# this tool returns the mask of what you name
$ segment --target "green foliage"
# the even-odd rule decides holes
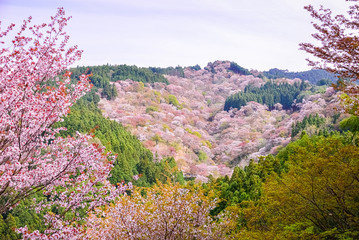
[[[273,163],[276,161],[271,155],[262,159],[258,164],[251,160],[248,166],[243,169],[239,167],[235,167],[231,178],[229,179],[227,176],[218,178],[212,183],[216,189],[219,193],[220,201],[216,207],[212,212],[213,215],[216,215],[223,210],[228,207],[242,203],[243,201],[247,201],[251,200],[255,201],[261,198],[262,192],[262,183],[265,179],[273,170],[273,166],[278,165]]]
[[[157,178],[160,182],[164,183],[167,182],[178,183],[182,185],[185,184],[184,176],[182,172],[183,171],[178,170],[177,165],[174,158],[172,157],[168,157],[163,159],[158,163],[159,167],[159,170],[160,174],[158,174]]]
[[[101,93],[102,97],[106,97],[109,100],[116,98],[118,94],[117,95],[117,90],[114,84],[106,84],[103,89]]]
[[[171,104],[177,107],[180,107],[180,105],[177,99],[174,95],[170,94],[168,97],[168,101],[170,105]]]
[[[171,129],[167,124],[163,123],[162,126],[162,130],[165,131],[169,130],[170,132]]]
[[[238,222],[239,232],[237,237],[241,239],[255,239],[259,237],[266,239],[355,239],[359,236],[359,214],[357,210],[359,206],[359,148],[352,144],[353,134],[349,132],[343,134],[334,133],[330,136],[309,136],[305,134],[298,140],[289,144],[274,157],[270,155],[260,159],[251,170],[256,174],[258,181],[260,196],[253,194],[246,199],[242,198],[236,203],[239,190],[246,193],[251,192],[245,188],[246,170],[235,168],[231,180],[240,179],[237,183],[239,187],[235,189],[230,187],[230,183],[222,184],[221,195],[226,197],[217,208],[227,206],[227,210],[233,208],[238,212]],[[228,207],[229,203],[233,207]]]
[[[229,70],[234,72],[235,73],[242,75],[252,75],[252,74],[249,70],[244,68],[240,66],[236,63],[235,62],[231,62],[230,65],[230,66]]]
[[[97,94],[98,89],[96,87],[92,87],[91,91],[87,93],[83,96],[83,99],[89,102],[93,102],[96,106],[100,100],[100,97],[98,93]],[[114,97],[117,96],[117,90],[116,93],[114,96]],[[108,100],[109,98],[109,96],[105,96],[107,97]],[[110,96],[111,98],[112,100],[112,96]]]
[[[196,70],[195,71],[201,70],[201,67],[197,64],[193,66],[188,67],[192,70]]]
[[[19,239],[19,234],[18,234],[14,231],[17,227],[17,225],[15,217],[10,213],[11,214],[8,214],[4,222],[1,218],[0,222],[3,226],[1,227],[3,228],[2,237],[1,239],[7,239],[11,240],[15,239]]]
[[[319,86],[328,86],[332,84],[333,83],[332,80],[328,79],[323,79],[319,80],[316,84]]]
[[[276,218],[280,217],[280,222],[274,222],[275,225],[284,226],[297,225],[301,224],[301,228],[294,230],[300,234],[311,227],[313,233],[326,238],[335,239],[345,236],[356,239],[359,235],[359,212],[357,211],[359,206],[359,182],[357,177],[359,173],[359,148],[350,144],[345,136],[334,135],[326,138],[321,136],[317,136],[313,138],[305,137],[300,140],[302,144],[290,147],[292,151],[289,155],[289,166],[288,173],[283,174],[280,178],[271,178],[264,188],[266,193],[269,213],[269,218]]]
[[[269,155],[265,157],[260,157],[258,163],[251,162],[243,169],[236,166],[231,178],[223,177],[216,179],[211,178],[211,182],[203,187],[208,188],[214,188],[220,200],[216,207],[211,213],[216,215],[224,210],[230,211],[237,215],[238,232],[236,236],[241,239],[254,239],[258,238],[271,239],[275,238],[280,239],[322,238],[331,239],[356,239],[359,233],[358,223],[359,215],[358,209],[359,205],[359,147],[352,144],[355,135],[350,132],[341,133],[333,131],[330,136],[321,136],[315,135],[310,137],[303,131],[301,138],[289,144],[275,156]]]
[[[29,230],[33,231],[35,230],[44,231],[46,228],[42,220],[42,214],[37,214],[34,209],[35,208],[29,207],[34,205],[32,200],[28,198],[20,202],[15,208],[3,215],[0,215],[0,239],[7,239],[11,240],[16,239],[20,239],[20,234],[17,234],[15,231],[16,228],[27,226]],[[38,193],[31,197],[33,198],[40,199],[44,197],[42,193]]]
[[[204,151],[200,150],[197,155],[198,155],[198,158],[200,162],[202,162],[206,160],[207,160],[208,156],[207,155]]]
[[[335,131],[331,132],[330,136],[318,135],[308,136],[305,131],[303,131],[300,138],[295,141],[288,144],[285,148],[281,149],[275,157],[276,160],[279,164],[279,171],[275,170],[276,173],[280,175],[281,174],[288,171],[290,167],[290,159],[294,157],[298,154],[299,150],[297,149],[304,149],[311,145],[315,146],[324,142],[328,139],[336,139],[341,142],[345,145],[350,145],[355,137],[352,132],[340,133]]]
[[[132,176],[142,173],[142,177],[133,184],[140,186],[150,186],[155,183],[158,178],[162,173],[160,164],[154,162],[152,153],[142,145],[142,143],[119,123],[103,117],[101,112],[94,103],[87,103],[84,99],[80,99],[71,109],[71,113],[65,118],[63,122],[56,124],[56,128],[62,126],[67,128],[67,131],[61,131],[59,135],[64,136],[69,135],[73,137],[77,130],[82,133],[87,133],[92,131],[95,136],[106,149],[107,151],[111,151],[118,156],[117,157],[111,172],[112,175],[109,179],[112,184],[120,183],[123,180],[127,182],[132,181]]]
[[[227,111],[231,108],[239,108],[246,105],[250,101],[254,101],[261,104],[265,104],[270,108],[268,109],[273,109],[275,104],[278,103],[282,104],[284,109],[290,109],[293,102],[298,96],[300,92],[306,89],[307,85],[303,82],[300,84],[296,83],[293,85],[286,83],[277,84],[273,82],[268,82],[259,88],[250,85],[245,88],[243,92],[239,92],[232,95],[227,98],[224,106],[224,110]]]
[[[157,67],[149,67],[149,68],[153,73],[158,74],[163,74],[168,75],[181,77],[185,77],[184,74],[184,69],[182,67],[178,66],[174,68],[174,67],[161,68]]]
[[[110,83],[111,79],[111,71],[109,71],[109,65],[103,65],[105,66],[83,67],[72,68],[70,71],[72,72],[71,79],[74,81],[78,81],[80,76],[83,74],[90,74],[89,78],[94,87],[92,88],[91,93],[87,93],[88,102],[89,101],[94,101],[96,104],[99,100],[99,97],[95,97],[94,94],[99,91],[98,90],[98,89],[102,89],[101,96],[106,98],[109,100],[113,99],[117,96],[117,92],[116,87],[112,84]]]
[[[357,116],[352,116],[343,120],[339,123],[341,129],[344,131],[358,132],[359,130],[359,117]]]
[[[160,73],[155,72],[147,68],[141,68],[136,66],[120,65],[101,65],[103,66],[80,67],[69,69],[73,73],[71,78],[75,81],[78,80],[80,75],[85,74],[93,74],[90,77],[91,83],[96,87],[95,92],[99,88],[103,89],[102,93],[102,97],[106,97],[108,99],[112,99],[117,96],[117,92],[115,86],[109,82],[114,82],[119,80],[123,80],[130,79],[134,81],[146,83],[162,82],[168,84],[168,80]]]
[[[158,97],[159,99],[161,97],[161,93],[155,90],[153,90],[154,95]]]
[[[297,78],[310,81],[313,84],[324,84],[322,83],[328,84],[336,81],[337,79],[335,75],[324,70],[316,69],[300,72],[290,72],[286,70],[281,70],[276,68],[268,70],[262,73],[263,75],[264,76],[270,79],[285,78],[287,78],[292,79]]]
[[[203,137],[202,136],[199,132],[195,131],[193,131],[189,128],[185,128],[185,130],[189,133],[198,137],[199,138]],[[211,146],[211,144],[207,141],[208,143],[205,143],[205,144],[209,145],[207,144],[209,143]]]
[[[202,140],[201,142],[203,145],[209,147],[207,148],[212,148],[212,145],[210,141],[206,140]]]
[[[151,140],[156,142],[156,144],[161,143],[159,142],[164,142],[163,138],[159,135],[157,134],[155,134],[151,139]]]
[[[191,133],[199,138],[203,137],[202,136],[199,132],[195,131]]]
[[[156,106],[148,106],[146,109],[146,113],[148,113],[148,114],[152,112],[157,112],[158,111],[158,107]]]
[[[302,121],[299,121],[294,124],[293,122],[292,127],[292,131],[291,136],[294,137],[303,130],[304,130],[309,126],[314,126],[319,129],[325,122],[325,118],[320,117],[317,113],[316,115],[313,115],[305,116]],[[328,133],[328,130],[327,131]]]
[[[140,82],[147,83],[162,82],[168,84],[168,83],[167,79],[160,74],[155,73],[149,69],[147,68],[140,68],[136,66],[118,65],[114,70],[111,81],[124,80],[129,79]]]

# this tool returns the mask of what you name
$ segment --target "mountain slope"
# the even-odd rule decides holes
[[[195,70],[187,67],[184,71],[185,78],[174,76],[165,76],[169,84],[161,83],[144,84],[128,80],[114,82],[118,95],[114,100],[101,99],[99,106],[102,110],[104,115],[122,123],[149,148],[157,159],[166,156],[173,156],[179,166],[185,173],[203,177],[210,175],[224,175],[231,172],[229,167],[248,164],[249,159],[272,153],[276,153],[278,149],[288,144],[291,139],[291,128],[292,124],[311,114],[318,114],[324,117],[331,117],[338,102],[335,97],[335,91],[330,87],[323,93],[314,94],[309,91],[302,93],[303,103],[294,103],[297,111],[289,110],[283,110],[281,105],[277,104],[271,112],[266,106],[255,102],[249,102],[239,110],[233,109],[227,112],[223,110],[225,101],[228,96],[244,89],[249,84],[259,87],[265,83],[264,79],[249,75],[240,75],[229,70],[231,62],[225,62],[217,61],[208,65],[205,69]],[[298,79],[276,79],[276,83],[284,82],[291,84],[302,81]]]

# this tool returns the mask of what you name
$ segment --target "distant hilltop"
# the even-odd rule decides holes
[[[112,80],[110,81],[119,80],[131,79],[135,81],[148,82],[166,82],[162,75],[165,75],[181,77],[185,77],[184,70],[188,68],[196,71],[201,70],[201,67],[197,64],[193,66],[159,67],[138,67],[134,65],[130,66],[125,64],[119,65],[116,64],[112,65],[106,64],[108,65],[96,66],[91,66],[72,68],[77,73],[82,73],[88,69],[92,74],[101,75],[105,72],[106,78],[108,77]],[[337,79],[335,75],[324,70],[319,69],[297,72],[293,72],[276,68],[273,68],[267,71],[250,70],[239,65],[232,61],[218,61],[210,62],[203,68],[206,70],[215,73],[218,66],[234,73],[242,75],[253,75],[257,77],[271,79],[285,78],[292,79],[298,78],[304,80],[306,80],[315,85],[324,85],[329,83],[336,82]],[[111,72],[113,76],[108,76],[109,72]],[[111,70],[109,71],[103,71],[105,70]]]

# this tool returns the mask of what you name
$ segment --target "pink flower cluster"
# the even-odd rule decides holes
[[[57,77],[70,65],[81,57],[81,53],[76,46],[67,48],[68,37],[63,30],[69,19],[61,7],[49,24],[30,26],[31,18],[25,21],[9,47],[4,41],[0,41],[4,47],[0,48],[0,199],[2,203],[0,207],[0,213],[4,213],[17,205],[20,201],[36,192],[43,191],[47,195],[46,201],[36,203],[41,211],[47,212],[46,217],[48,228],[43,235],[38,232],[30,233],[26,227],[17,230],[22,233],[24,238],[67,239],[77,234],[76,221],[80,220],[78,216],[64,221],[64,215],[79,208],[93,208],[103,204],[115,198],[119,192],[124,191],[124,186],[116,189],[106,181],[113,163],[109,153],[105,153],[102,147],[91,143],[91,136],[78,134],[75,138],[65,138],[55,137],[60,129],[52,129],[53,125],[69,112],[69,107],[91,88],[88,80],[88,76],[82,75],[77,83],[71,83],[70,72],[65,72],[61,77]],[[12,24],[6,31],[0,32],[0,39],[4,39],[14,28]],[[56,215],[49,210],[54,206],[62,209],[62,214]]]

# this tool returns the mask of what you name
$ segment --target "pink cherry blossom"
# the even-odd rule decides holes
[[[73,212],[78,208],[93,208],[101,205],[115,198],[124,187],[123,185],[116,189],[106,181],[113,163],[109,153],[105,153],[104,149],[96,144],[90,142],[92,136],[79,134],[75,137],[62,138],[55,136],[61,129],[52,129],[53,124],[69,113],[69,107],[90,89],[88,76],[82,75],[76,84],[70,81],[71,72],[65,72],[66,68],[80,58],[82,51],[78,50],[77,46],[67,47],[69,37],[64,30],[70,17],[66,17],[63,9],[59,8],[57,13],[51,20],[49,24],[31,25],[31,17],[24,21],[19,31],[11,42],[0,41],[3,46],[0,50],[0,198],[1,202],[0,213],[4,213],[17,205],[21,200],[30,196],[35,193],[44,191],[47,197],[45,201],[37,202],[37,210],[46,211],[47,229],[43,234],[36,231],[32,233],[28,231],[26,227],[17,230],[22,233],[24,238],[63,239],[74,238],[78,232],[75,223],[81,219],[74,214],[74,219],[63,220],[64,213]],[[0,31],[0,39],[5,39],[10,31],[14,30],[14,24],[4,31]],[[63,209],[62,214],[54,214],[49,210],[54,206]],[[103,186],[99,187],[100,182]]]

